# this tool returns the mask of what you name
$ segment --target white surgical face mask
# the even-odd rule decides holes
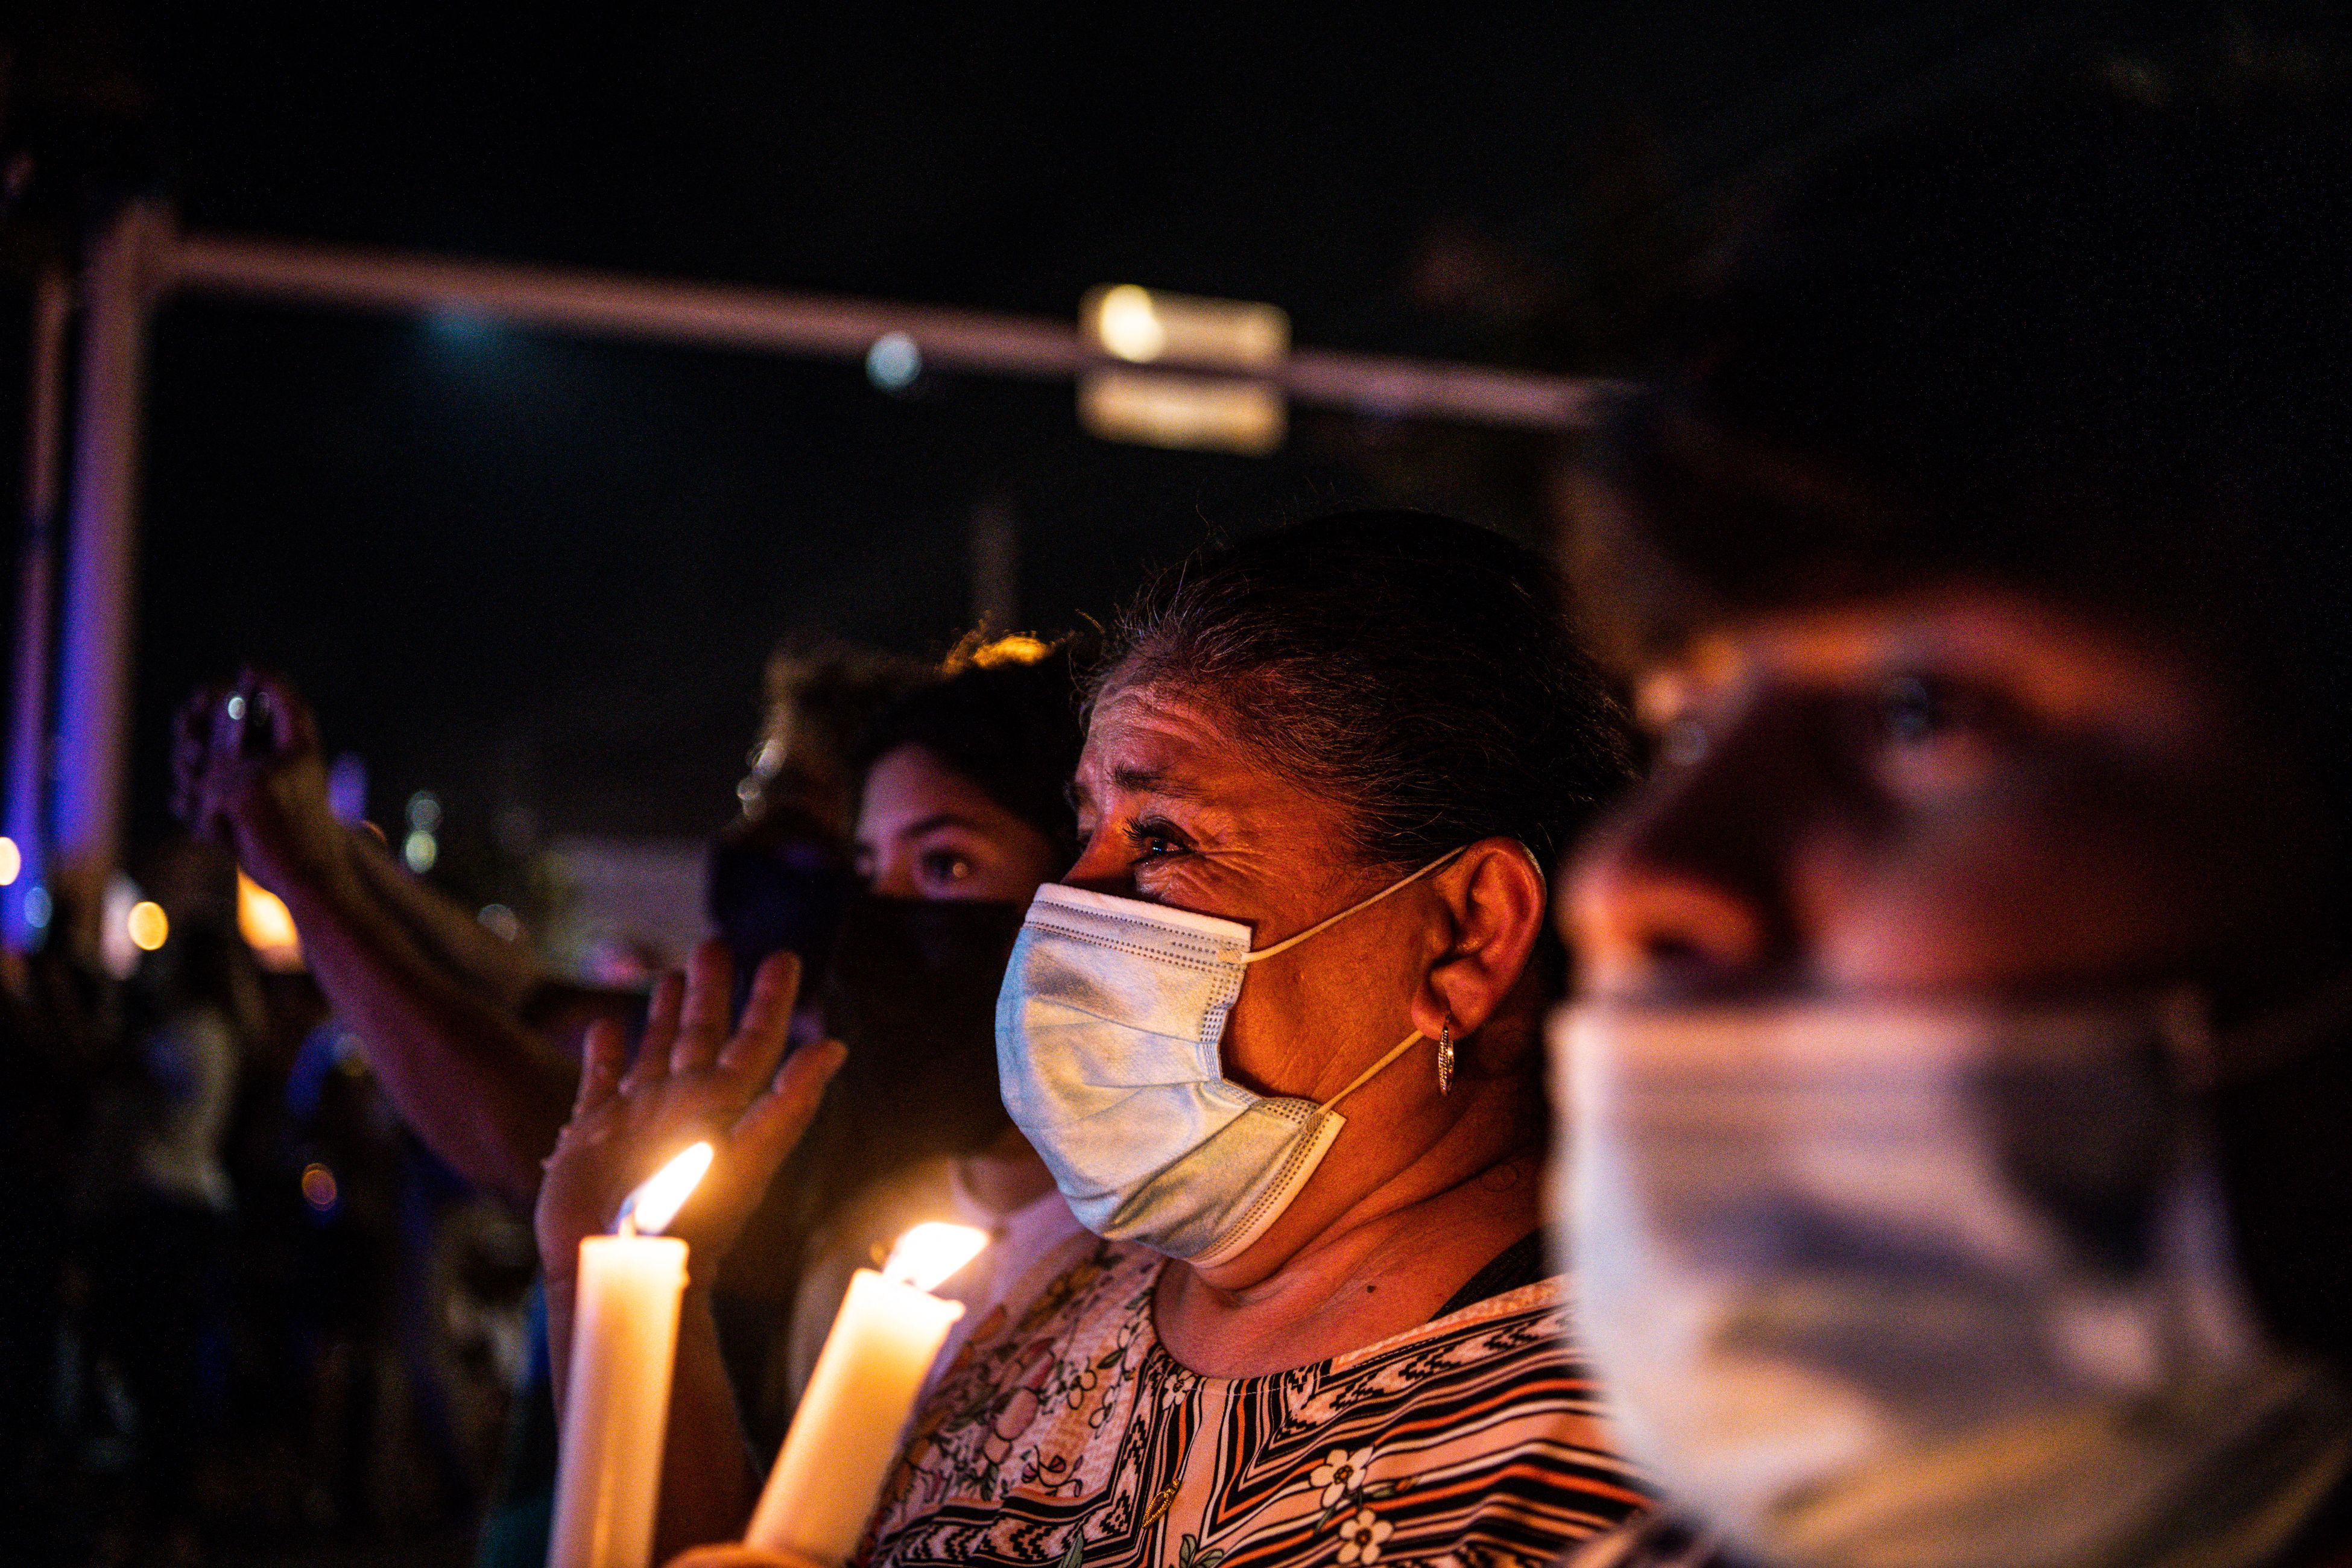
[[[2176,1010],[2155,1005],[2028,1011],[1961,1004],[1794,1003],[1748,1007],[1564,1007],[1552,1024],[1554,1083],[1567,1142],[1553,1167],[1556,1243],[1576,1270],[1585,1344],[1619,1408],[1628,1445],[1675,1500],[1761,1561],[1806,1568],[2112,1568],[2164,1563],[2224,1568],[2275,1552],[2343,1471],[2352,1423],[2329,1380],[2265,1343],[2242,1291],[2198,1102],[2180,1079]]]
[[[999,1070],[1005,1109],[1048,1166],[1079,1221],[1097,1233],[1210,1267],[1234,1258],[1263,1235],[1307,1184],[1345,1122],[1332,1108],[1423,1037],[1416,1030],[1326,1101],[1261,1096],[1223,1077],[1219,1044],[1248,965],[1289,950],[1452,861],[1458,849],[1288,940],[1252,952],[1250,927],[1240,922],[1055,884],[1039,889],[1015,946],[999,999],[996,1023]]]

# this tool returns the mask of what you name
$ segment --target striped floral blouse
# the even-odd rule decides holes
[[[1157,1341],[1150,1304],[1162,1258],[1145,1250],[1102,1244],[1020,1316],[979,1325],[921,1415],[862,1553],[872,1568],[950,1564],[1051,1564],[1057,1568],[1283,1568],[1292,1565],[1459,1564],[1464,1568],[1551,1562],[1574,1542],[1608,1531],[1646,1506],[1642,1482],[1613,1449],[1590,1376],[1567,1341],[1567,1282],[1556,1277],[1502,1292],[1387,1340],[1315,1365],[1265,1376],[1215,1379],[1184,1370]]]

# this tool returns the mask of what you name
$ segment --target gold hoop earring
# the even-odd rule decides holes
[[[1455,1054],[1451,1034],[1450,1013],[1443,1025],[1436,1059],[1438,1086],[1441,1096],[1450,1094]]]

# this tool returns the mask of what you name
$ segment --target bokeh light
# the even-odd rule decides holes
[[[403,859],[412,872],[422,875],[429,871],[437,861],[438,852],[437,840],[433,833],[418,827],[405,837],[403,847]]]
[[[443,818],[442,806],[436,795],[429,791],[418,791],[410,797],[406,806],[406,819],[411,828],[429,834],[437,831]]]
[[[1095,324],[1100,342],[1110,353],[1131,362],[1145,363],[1157,359],[1166,349],[1168,335],[1150,291],[1137,285],[1120,285],[1108,289],[1100,298]]]
[[[891,331],[876,340],[866,358],[866,368],[870,382],[878,389],[894,393],[906,391],[919,376],[923,367],[919,348],[907,333]]]
[[[142,952],[154,952],[164,946],[169,935],[169,921],[166,913],[160,905],[151,900],[143,900],[132,906],[126,918],[126,930],[133,945]]]

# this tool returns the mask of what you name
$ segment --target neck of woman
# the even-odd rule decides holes
[[[1542,1224],[1542,1160],[1538,1149],[1504,1131],[1524,1121],[1517,1100],[1528,1090],[1516,1082],[1492,1081],[1479,1087],[1498,1103],[1469,1111],[1425,1152],[1291,1250],[1268,1272],[1245,1254],[1221,1270],[1202,1271],[1176,1260],[1162,1270],[1154,1293],[1155,1323],[1164,1346],[1187,1369],[1210,1376],[1259,1376],[1314,1363],[1423,1325],[1491,1260]]]

